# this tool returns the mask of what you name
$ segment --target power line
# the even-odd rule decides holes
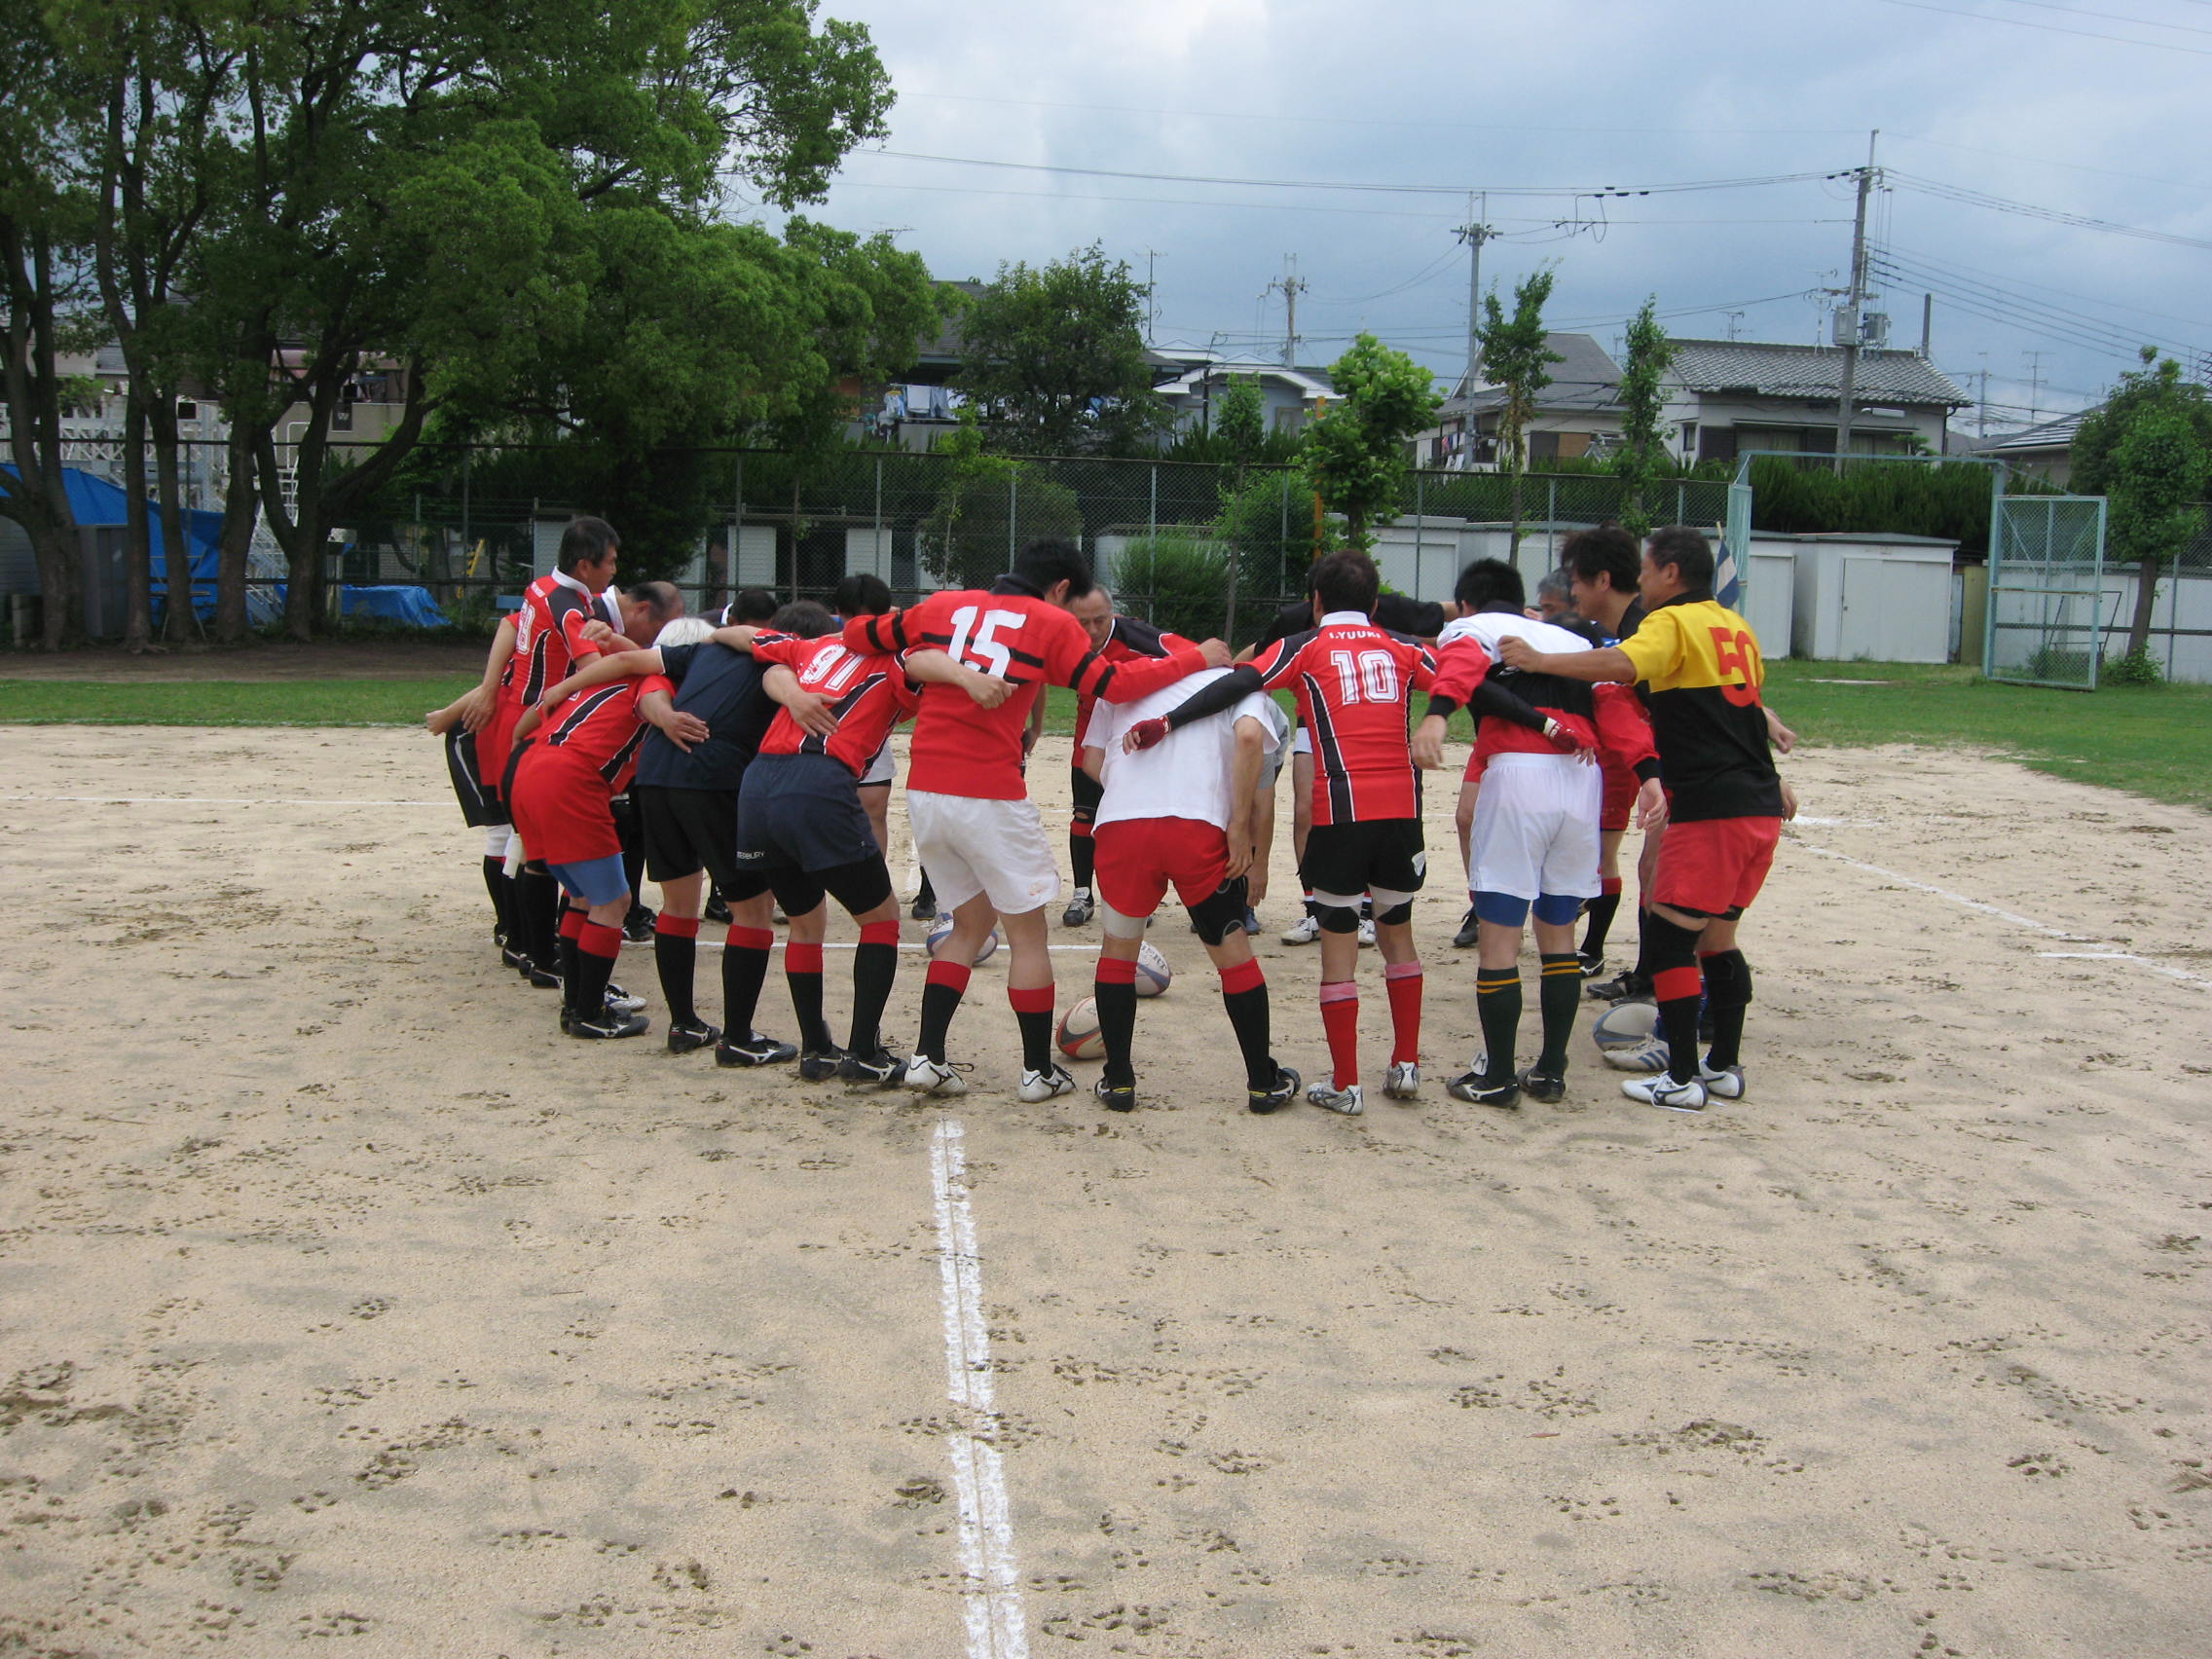
[[[2212,320],[2176,315],[2100,296],[2089,296],[2014,276],[2008,278],[2018,285],[2078,302],[2105,305],[2114,308],[2187,325],[2212,330]],[[1998,281],[1991,274],[1919,250],[1904,248],[1893,242],[1888,244],[1890,250],[1939,269],[1947,268],[1967,277]]]
[[[2201,35],[2212,35],[2212,29],[2197,26],[2091,11],[2079,7],[2057,3],[2053,0],[2008,0],[2008,3],[2088,18],[2109,22],[2148,26]]]
[[[2171,233],[2122,225],[2065,210],[2043,207],[1946,183],[1891,167],[1882,168],[1885,180],[1944,200],[2061,224],[2174,245],[2212,250],[2212,240]]]
[[[1924,264],[1912,256],[1890,250],[1879,255],[1894,276],[1909,285],[1922,283],[1949,291],[1964,291],[1994,305],[2011,309],[2040,321],[2050,322],[2086,337],[2102,337],[2116,350],[2132,350],[2137,344],[2150,343],[2183,350],[2192,349],[2122,323],[2112,322],[2010,290],[1993,281],[1944,271],[1938,264]]]
[[[2148,41],[2017,18],[2011,18],[1985,13],[1959,11],[1949,7],[1930,4],[1925,0],[1883,0],[1884,3],[1974,20],[2097,40],[2199,55],[2212,56],[2212,51],[2174,43]]]
[[[2025,163],[2040,166],[2052,166],[2139,182],[2212,192],[2212,184],[2202,179],[2185,180],[2140,174],[2083,164],[2031,156],[2013,150],[1972,145],[1910,134],[1884,128],[1884,137],[1972,154],[1993,156],[2016,163]],[[2211,6],[2212,0],[2197,0]]]

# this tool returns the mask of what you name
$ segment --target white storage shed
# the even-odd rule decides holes
[[[1791,541],[1795,549],[1791,646],[1794,655],[1822,659],[1940,663],[1949,661],[1953,598],[1952,567],[1956,541],[1907,535],[1858,534],[1787,537],[1762,535],[1759,540]]]

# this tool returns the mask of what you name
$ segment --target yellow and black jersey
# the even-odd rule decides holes
[[[1761,696],[1763,661],[1747,620],[1705,594],[1684,594],[1655,607],[1618,646],[1636,668],[1648,710],[1674,819],[1683,821],[1782,815],[1779,776],[1773,764]]]

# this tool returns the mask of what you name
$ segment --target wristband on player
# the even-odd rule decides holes
[[[1150,749],[1162,741],[1169,731],[1169,721],[1163,718],[1154,718],[1137,722],[1129,728],[1129,737],[1135,748],[1140,751]]]

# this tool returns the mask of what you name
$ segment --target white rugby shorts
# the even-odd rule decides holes
[[[1044,831],[1038,808],[1028,799],[986,799],[907,789],[905,797],[916,853],[928,875],[940,909],[949,912],[981,893],[1001,915],[1020,914],[1053,903],[1061,891],[1057,862]]]
[[[887,735],[857,783],[857,787],[889,786],[894,780],[896,761],[891,734]]]
[[[1602,769],[1565,755],[1508,753],[1490,756],[1475,805],[1470,839],[1470,886],[1474,891],[1498,893],[1531,901],[1543,894],[1591,899],[1599,894],[1600,819],[1603,788]]]

